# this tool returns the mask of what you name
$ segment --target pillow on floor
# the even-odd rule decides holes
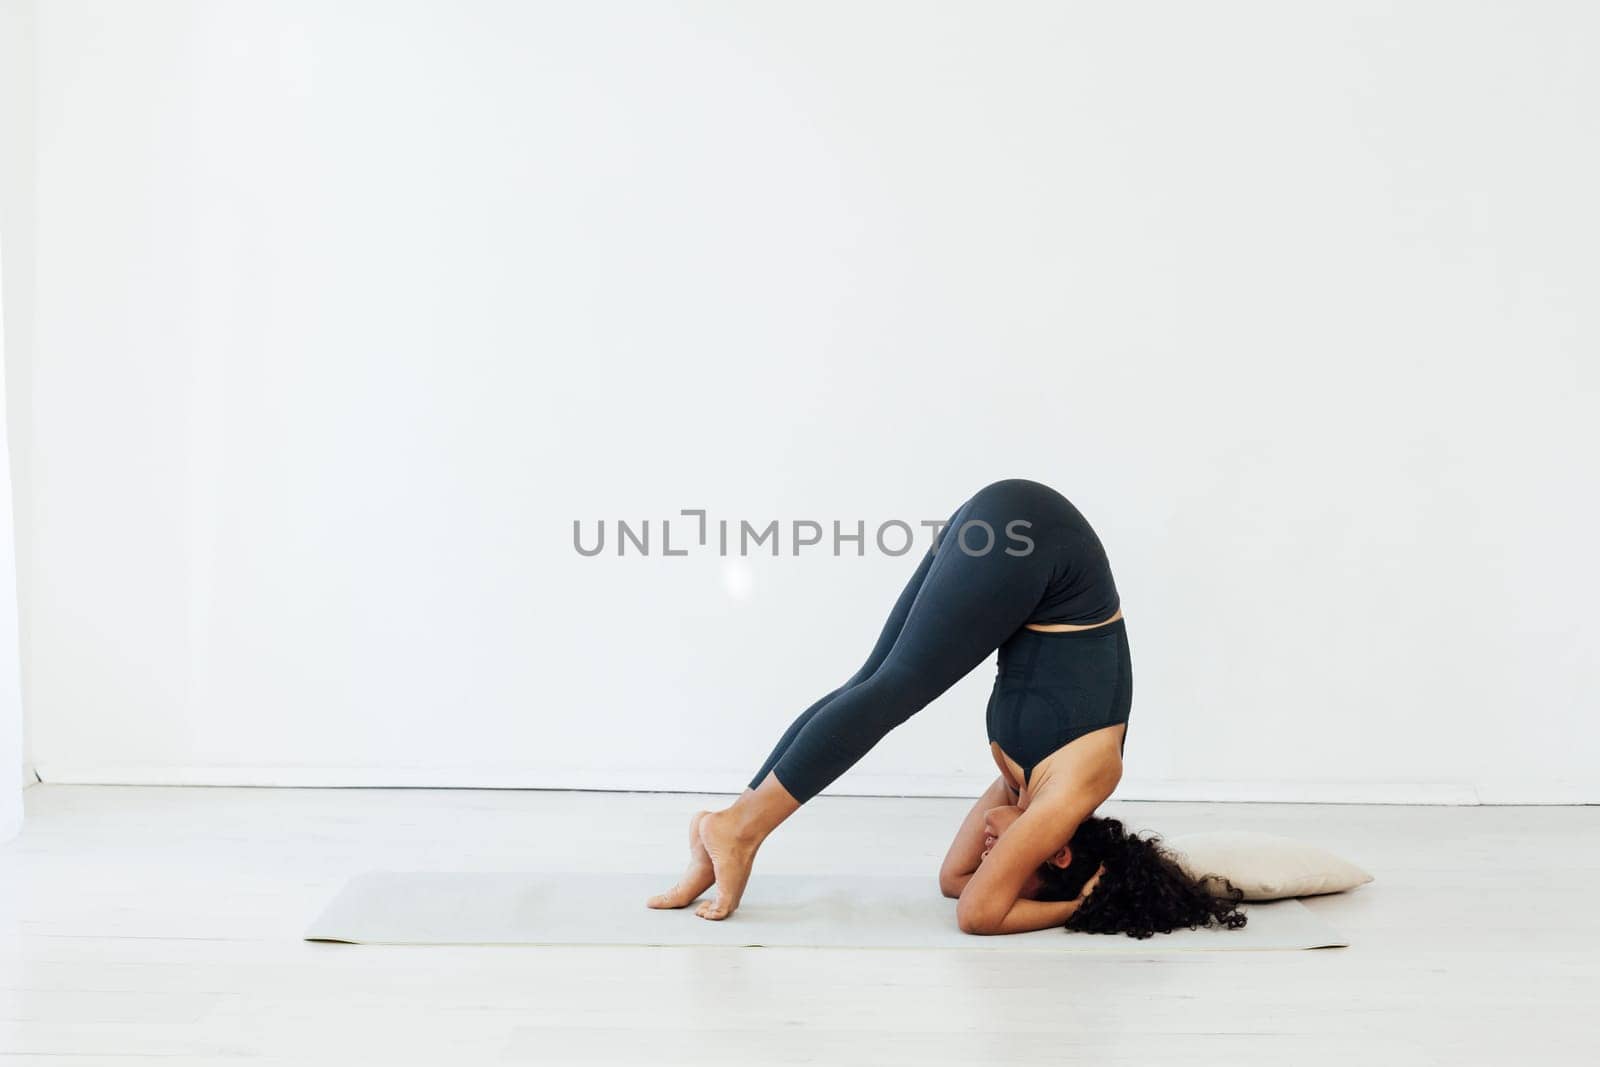
[[[1190,833],[1162,841],[1190,877],[1201,878],[1210,875],[1224,877],[1244,893],[1244,900],[1267,900],[1341,892],[1372,881],[1372,876],[1361,868],[1323,849],[1281,836],[1243,831]]]

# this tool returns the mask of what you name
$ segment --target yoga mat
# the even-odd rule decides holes
[[[672,911],[648,910],[643,901],[671,885],[676,874],[372,872],[352,879],[306,931],[306,940],[391,945],[572,945],[727,946],[1000,950],[1148,953],[1176,951],[1307,949],[1347,945],[1344,937],[1295,900],[1248,905],[1249,923],[1241,930],[1182,930],[1144,940],[1052,930],[997,936],[965,935],[955,924],[955,901],[938,894],[933,877],[864,877],[840,875],[775,875],[756,872],[735,915],[718,923],[701,919],[689,908]]]

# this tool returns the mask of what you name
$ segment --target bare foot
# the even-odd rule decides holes
[[[699,837],[713,867],[717,895],[714,900],[703,901],[695,911],[699,917],[714,920],[721,920],[731,915],[737,908],[752,870],[754,858],[760,842],[741,836],[736,832],[732,817],[725,811],[706,814],[699,824]]]
[[[702,810],[692,815],[689,833],[690,859],[686,872],[671,889],[648,899],[647,907],[658,909],[675,909],[687,906],[714,884],[715,876],[712,861],[700,837],[701,820],[710,813]]]

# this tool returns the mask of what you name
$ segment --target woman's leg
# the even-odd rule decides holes
[[[910,600],[890,647],[879,657],[870,674],[832,696],[802,725],[770,770],[798,804],[804,804],[848,770],[882,738],[968,674],[1029,619],[1048,587],[1055,561],[1053,555],[1038,550],[1025,555],[1007,555],[1005,527],[1012,519],[1032,517],[1027,496],[1008,489],[1010,482],[986,488],[957,511],[915,591],[908,587]]]
[[[772,769],[807,724],[837,696],[870,677],[891,651],[920,588],[930,569],[938,544],[924,556],[894,605],[867,660],[857,672],[842,685],[821,698],[799,715],[784,733],[739,800],[741,813],[773,829],[800,806],[771,776]],[[654,908],[681,908],[692,902],[715,883],[714,865],[700,836],[701,821],[710,812],[698,812],[692,817],[689,836],[690,859],[685,873],[672,888],[648,899],[647,906]]]
[[[767,759],[749,783],[750,790],[757,790],[801,731],[821,710],[842,693],[871,677],[893,648],[913,604],[934,560],[937,545],[926,553],[894,605],[867,660],[859,670],[841,686],[822,697],[798,716],[779,740]]]
[[[736,908],[759,845],[787,817],[861,759],[880,739],[979,665],[1032,615],[1052,578],[1056,555],[1040,549],[1013,555],[1007,524],[1019,519],[1031,521],[1030,535],[1038,536],[1049,515],[1036,507],[1038,483],[1010,481],[988,486],[959,509],[938,545],[902,596],[880,640],[871,674],[857,677],[810,708],[792,725],[753,787],[723,812],[709,813],[699,822],[699,837],[714,868],[718,899],[702,903],[697,913],[706,918],[724,918]]]

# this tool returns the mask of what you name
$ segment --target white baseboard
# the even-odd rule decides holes
[[[1478,803],[1484,805],[1585,805],[1600,804],[1600,785],[1595,782],[1584,782],[1555,780],[1541,782],[1485,783],[1477,785]]]
[[[37,766],[38,778],[49,784],[367,788],[479,788],[735,794],[745,787],[740,775],[723,770],[577,770],[569,768],[109,765],[44,763]],[[1172,780],[1125,778],[1115,797],[1125,801],[1452,805],[1580,805],[1600,803],[1600,781],[1465,783],[1304,782]],[[989,776],[852,774],[824,795],[974,797],[993,779]]]

